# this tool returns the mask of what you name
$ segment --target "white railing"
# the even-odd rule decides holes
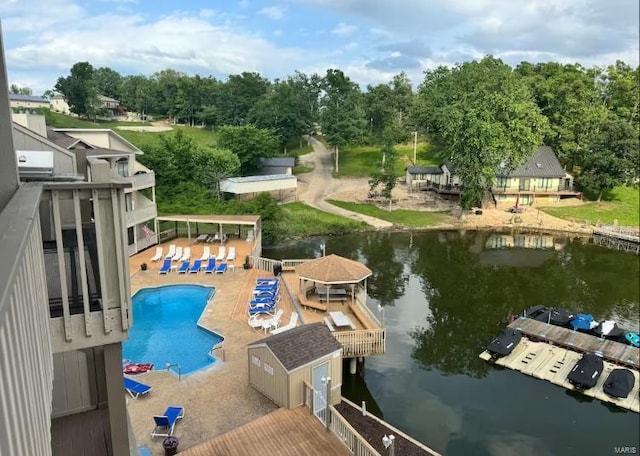
[[[308,259],[284,259],[280,262],[282,263],[283,270],[294,270],[296,266],[297,266],[306,262],[310,260]]]
[[[50,417],[52,409],[53,362],[50,340],[49,313],[39,214],[39,207],[42,190],[40,186],[22,185],[0,214],[0,251],[3,257],[0,267],[0,405],[0,455],[51,455]]]
[[[131,256],[145,249],[158,243],[157,240],[158,237],[155,233],[150,236],[148,240],[143,234],[138,236],[142,236],[137,242],[128,246],[128,250],[129,256]]]
[[[148,188],[155,186],[155,173],[151,171],[152,172],[147,172],[133,175],[128,179],[132,182],[133,186],[132,190],[136,190]]]
[[[332,332],[333,337],[343,346],[343,357],[354,357],[384,354],[386,349],[385,344],[385,329],[364,329],[366,330],[342,331],[336,331]]]
[[[144,222],[154,219],[157,215],[157,209],[156,205],[151,202],[151,203],[141,207],[136,206],[136,209],[128,212],[126,212],[126,217],[127,227],[131,227]]]
[[[330,422],[330,430],[349,450],[354,456],[381,456],[349,423],[335,408],[334,406],[329,406]]]
[[[363,287],[357,287],[355,291],[356,295],[356,302],[358,306],[375,325],[379,327],[383,327],[380,321],[373,311],[370,309],[366,303],[366,294]]]
[[[275,265],[282,265],[281,261],[266,258],[255,256],[249,256],[250,262],[254,269],[264,271],[273,272]]]

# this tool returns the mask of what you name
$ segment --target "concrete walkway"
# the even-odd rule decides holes
[[[306,156],[312,159],[314,166],[314,170],[310,173],[306,173],[305,180],[308,180],[308,189],[300,196],[300,200],[313,207],[320,210],[337,215],[364,222],[376,228],[388,228],[393,226],[392,223],[384,220],[350,211],[330,204],[325,201],[332,193],[335,193],[338,186],[336,180],[332,177],[333,165],[333,160],[332,156],[323,143],[312,137],[308,138],[314,150],[313,153]]]

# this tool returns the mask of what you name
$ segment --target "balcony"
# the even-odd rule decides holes
[[[126,226],[131,227],[140,224],[157,217],[157,208],[155,203],[140,194],[135,194],[135,200],[134,209],[126,211]]]
[[[140,171],[135,174],[124,179],[132,184],[132,187],[126,190],[127,193],[148,188],[155,187],[155,173],[152,171]]]
[[[511,187],[492,187],[492,192],[495,194],[503,194],[507,195],[512,194],[514,195],[519,194],[534,194],[543,195],[547,194],[551,195],[560,194],[578,194],[571,185],[563,185],[547,187],[538,187],[531,185],[527,186]]]

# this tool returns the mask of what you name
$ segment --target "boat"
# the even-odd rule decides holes
[[[566,327],[569,325],[570,321],[574,319],[574,313],[564,308],[553,308],[550,313],[550,323],[559,326]]]
[[[569,323],[571,327],[575,330],[591,333],[591,330],[597,326],[598,326],[598,322],[595,321],[592,315],[588,314],[577,314]]]
[[[613,369],[607,378],[603,386],[603,391],[610,396],[617,398],[627,398],[630,392],[635,385],[635,378],[632,372],[627,369]]]
[[[522,335],[519,330],[511,328],[504,328],[501,332],[487,347],[487,351],[491,354],[493,360],[495,359],[509,355],[521,340]]]
[[[575,365],[567,377],[567,380],[578,389],[584,390],[591,388],[596,385],[598,379],[603,371],[604,365],[602,359],[595,354],[589,353],[583,356]]]
[[[627,332],[625,335],[625,340],[631,345],[635,347],[640,347],[640,336],[635,332]]]
[[[535,319],[535,320],[563,327],[569,327],[569,323],[575,317],[574,313],[564,308],[549,308],[542,305],[538,305],[525,310],[525,316]]]
[[[526,318],[530,318],[534,319],[544,312],[548,310],[547,306],[541,305],[537,305],[531,307],[524,310],[523,315]]]
[[[616,339],[620,338],[624,333],[624,330],[619,327],[615,321],[606,320],[601,322],[596,327],[592,328],[592,332],[599,336],[604,337],[602,338]]]

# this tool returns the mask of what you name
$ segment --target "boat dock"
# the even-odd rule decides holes
[[[596,353],[605,360],[618,365],[630,368],[636,372],[640,367],[640,348],[586,334],[532,319],[520,317],[509,325],[510,328],[519,329],[523,335],[532,340],[546,342],[579,353]]]
[[[640,254],[640,231],[636,228],[632,228],[613,226],[604,226],[593,230],[593,239],[595,244],[606,246],[606,247],[633,253],[637,255]]]
[[[536,342],[523,337],[517,347],[508,356],[496,359],[495,364],[515,370],[536,378],[548,381],[554,384],[570,390],[575,390],[572,384],[568,382],[567,377],[572,368],[582,356],[580,353],[543,342]],[[597,384],[592,388],[585,390],[576,390],[585,395],[605,402],[614,404],[625,409],[640,413],[640,376],[637,370],[631,370],[635,378],[635,383],[627,398],[615,398],[608,395],[603,391],[603,386],[611,371],[620,367],[610,362],[604,360],[604,369],[598,380]],[[485,350],[479,357],[486,361],[491,361],[491,354]]]

